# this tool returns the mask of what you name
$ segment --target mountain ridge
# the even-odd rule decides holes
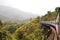
[[[33,15],[32,13],[24,12],[24,11],[22,11],[15,8],[7,7],[7,6],[0,6],[0,19],[4,20],[5,19],[5,20],[7,19],[12,21],[13,20],[14,21],[15,20],[15,21],[22,21],[22,20],[26,20],[27,19],[33,18],[36,17],[37,15]],[[3,16],[1,17],[1,16]],[[3,17],[3,18],[2,18]],[[5,18],[6,18],[6,19]]]

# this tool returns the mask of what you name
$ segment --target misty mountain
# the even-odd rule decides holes
[[[38,15],[35,15],[31,13],[26,12],[19,10],[18,9],[5,6],[0,6],[0,20],[4,20],[11,21],[20,21],[25,20],[36,17]]]

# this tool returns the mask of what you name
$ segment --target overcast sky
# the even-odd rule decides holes
[[[25,12],[30,12],[34,14],[41,15],[39,16],[46,14],[47,11],[52,11],[56,8],[54,7],[59,7],[60,5],[60,0],[0,0],[0,5],[3,5],[12,7],[16,8]]]

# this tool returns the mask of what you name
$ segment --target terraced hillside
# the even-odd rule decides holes
[[[8,40],[47,40],[47,35],[44,34],[43,31],[45,31],[45,30],[44,30],[45,28],[41,28],[42,27],[40,23],[41,21],[51,21],[51,20],[55,20],[56,19],[57,13],[56,12],[51,12],[49,11],[47,12],[47,14],[41,17],[38,16],[38,17],[35,18],[32,18],[28,21],[26,23],[23,24],[16,22],[13,23],[13,22],[5,22],[6,21],[0,20],[0,35],[1,35],[1,37],[0,38],[3,40],[4,39],[5,40],[5,39],[8,39]],[[4,34],[6,34],[8,37],[6,38],[6,36]],[[4,36],[3,38],[2,36]],[[48,30],[46,31],[47,32]],[[3,34],[3,33],[5,33]],[[44,27],[44,26],[43,26]],[[3,30],[4,30],[4,31]],[[9,38],[8,38],[9,37]],[[5,39],[4,38],[5,38]]]

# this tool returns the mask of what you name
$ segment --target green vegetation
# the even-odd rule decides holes
[[[6,39],[7,40],[46,40],[45,35],[42,33],[43,29],[41,29],[40,25],[41,27],[40,22],[40,17],[35,18],[31,19],[30,20],[30,21],[26,23],[22,24],[18,23],[11,23],[7,22],[3,24],[1,20],[0,22],[1,26],[0,24],[1,28],[0,26],[1,33],[0,36],[1,34],[1,39],[3,40],[3,38],[6,38],[4,40]],[[6,36],[2,37],[3,35],[6,34]],[[4,37],[8,36],[7,38]],[[4,32],[4,34],[2,33]],[[3,31],[2,32],[2,30],[3,30]],[[7,32],[8,33],[6,33],[6,32]]]
[[[41,19],[43,21],[49,21],[56,20],[57,14],[57,12],[53,11],[55,12],[52,12],[48,11],[46,15],[42,16]]]
[[[47,40],[46,36],[48,36],[44,34],[43,31],[45,29],[41,28],[40,20],[41,21],[48,21],[55,20],[57,16],[57,13],[56,12],[52,12],[48,11],[47,14],[41,17],[38,16],[37,18],[32,18],[27,22],[23,24],[15,22],[6,22],[2,20],[0,20],[0,40]]]
[[[16,31],[17,35],[17,39],[20,40],[46,40],[44,34],[42,33],[43,29],[41,29],[40,25],[41,27],[40,22],[39,16],[38,18],[35,18],[30,21],[27,23],[23,25],[18,29]]]

